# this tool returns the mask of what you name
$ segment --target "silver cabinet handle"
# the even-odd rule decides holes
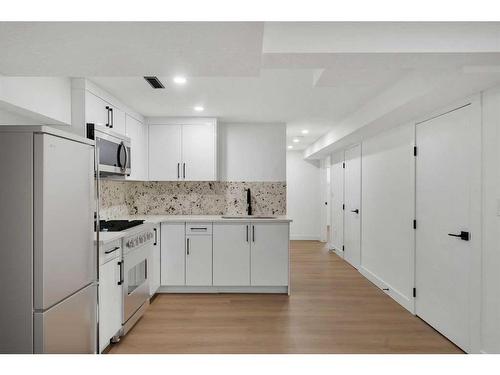
[[[256,226],[252,225],[252,242],[255,242],[255,227]]]
[[[183,177],[185,180],[186,176],[186,163],[183,163]]]
[[[246,225],[246,242],[249,242],[249,227],[250,226]]]
[[[189,238],[187,238],[187,255],[191,254],[190,253],[190,245]]]
[[[177,163],[177,171],[178,179],[180,179],[180,163]]]
[[[111,123],[110,128],[113,128],[114,126],[114,119],[113,108],[110,108],[111,116]]]
[[[190,227],[190,230],[193,231],[207,231],[207,227]]]
[[[157,244],[157,228],[153,228],[154,234],[154,241],[153,245],[156,246]]]

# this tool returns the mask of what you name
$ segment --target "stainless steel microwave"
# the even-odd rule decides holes
[[[131,145],[130,138],[127,137],[110,130],[106,127],[98,126],[89,122],[87,125],[87,138],[95,140],[96,146],[96,157],[98,161],[98,168],[100,176],[110,176],[115,175],[128,176],[131,172]]]

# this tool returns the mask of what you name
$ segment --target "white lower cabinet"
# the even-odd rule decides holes
[[[120,263],[121,257],[114,258],[99,266],[99,352],[102,352],[110,342],[111,338],[119,332],[122,326],[122,286],[119,284],[120,280]]]
[[[193,287],[214,287],[207,289],[199,289],[205,291],[241,291],[252,292],[252,287],[265,287],[253,289],[257,292],[267,291],[276,292],[286,291],[289,284],[289,222],[247,222],[219,222],[198,224],[190,223],[165,223],[161,225],[161,285],[174,292],[194,291]]]
[[[149,261],[149,268],[148,268],[150,275],[149,274],[150,290],[150,296],[152,296],[156,293],[159,288],[161,284],[161,240],[160,225],[156,225],[153,229],[155,236],[153,245]]]
[[[250,223],[213,223],[213,285],[218,286],[250,286]]]
[[[289,282],[289,223],[255,223],[254,221],[251,225],[251,286],[287,286]]]
[[[186,285],[191,286],[212,286],[212,235],[191,235],[186,237]]]
[[[185,223],[161,223],[161,285],[177,286],[185,284]]]

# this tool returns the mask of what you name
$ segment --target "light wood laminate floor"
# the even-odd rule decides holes
[[[336,255],[328,252],[324,244],[314,241],[291,241],[292,295],[212,294],[161,294],[156,297],[143,317],[121,342],[112,346],[109,353],[462,353],[459,349],[421,320],[408,312]]]

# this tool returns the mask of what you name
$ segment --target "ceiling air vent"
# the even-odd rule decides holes
[[[166,88],[164,86],[159,79],[155,76],[145,76],[144,79],[155,89],[162,89]]]

